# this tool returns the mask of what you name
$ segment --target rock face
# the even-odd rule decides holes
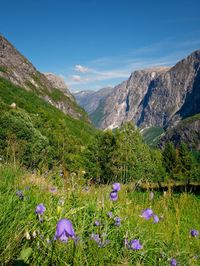
[[[190,55],[185,59],[176,64],[175,66],[165,73],[161,75],[150,84],[147,94],[142,103],[142,111],[137,123],[140,127],[141,125],[148,126],[158,126],[165,127],[172,126],[178,123],[180,119],[196,114],[200,112],[200,49]]]
[[[151,69],[141,70],[133,72],[128,80],[123,82],[119,85],[114,88],[112,92],[105,100],[103,104],[104,106],[103,115],[101,120],[99,124],[101,128],[105,129],[107,128],[112,129],[118,127],[125,121],[129,121],[134,120],[135,122],[139,119],[142,107],[141,104],[144,98],[148,91],[149,86],[153,80],[161,74],[166,72],[170,68],[153,68]]]
[[[32,91],[42,98],[48,102],[61,110],[66,114],[78,119],[86,118],[87,116],[83,110],[77,105],[69,91],[65,91],[63,94],[63,86],[61,89],[61,82],[57,82],[55,88],[55,82],[53,82],[52,78],[48,79],[45,75],[41,73],[22,55],[16,50],[12,44],[7,41],[4,37],[0,35],[0,77],[4,78],[21,87],[29,91]]]
[[[169,128],[164,135],[161,139],[160,138],[159,145],[161,148],[164,144],[164,143],[168,141],[173,142],[175,146],[179,146],[181,142],[182,141],[188,144],[188,146],[192,149],[200,150],[200,114],[182,120],[175,126],[173,128]]]
[[[142,128],[153,127],[161,127],[165,128],[175,126],[183,118],[200,113],[200,50],[194,52],[185,59],[179,62],[173,68],[159,68],[137,71],[133,72],[128,80],[115,87],[112,92],[104,101],[102,105],[101,112],[98,118],[98,126],[103,129],[111,128],[112,129],[121,125],[125,121],[133,121],[138,126]]]
[[[88,90],[86,91],[82,91],[74,93],[74,96],[79,104],[87,111],[89,115],[93,113],[98,107],[101,101],[108,96],[111,92],[113,88],[111,87],[105,87],[107,88],[103,88],[97,91]]]
[[[75,100],[73,96],[70,92],[67,85],[64,80],[64,79],[52,73],[43,73],[51,84],[52,87],[55,88],[56,88],[60,90],[67,96],[72,100]]]

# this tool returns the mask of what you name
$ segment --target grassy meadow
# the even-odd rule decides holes
[[[35,173],[7,164],[1,164],[0,169],[0,199],[1,203],[0,216],[1,223],[0,230],[0,260],[2,265],[150,265],[172,265],[171,258],[176,259],[178,265],[200,265],[200,237],[191,237],[190,230],[194,229],[200,231],[200,196],[188,193],[182,193],[178,194],[158,192],[151,193],[150,191],[142,192],[137,191],[133,183],[122,185],[118,193],[118,198],[115,202],[110,199],[111,185],[97,185],[86,183],[83,172],[67,174],[58,169],[44,174]],[[66,243],[59,240],[54,240],[57,222],[64,217],[71,221],[76,235],[75,240],[70,237]],[[143,210],[151,208],[160,220],[155,224],[152,217],[148,220],[141,216]],[[129,242],[134,239],[139,241],[142,247],[137,250],[130,247]],[[46,209],[43,215],[36,214],[36,208],[42,202]]]

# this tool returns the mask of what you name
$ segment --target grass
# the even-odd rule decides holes
[[[155,147],[157,144],[161,135],[164,131],[163,128],[159,127],[152,127],[150,128],[144,129],[144,132],[143,130],[142,134],[146,143],[150,146]]]
[[[0,214],[1,218],[0,237],[0,259],[2,264],[11,265],[17,265],[21,263],[33,265],[150,265],[170,265],[170,259],[175,257],[180,265],[200,265],[200,258],[194,257],[200,254],[200,239],[190,237],[190,229],[200,230],[199,218],[200,214],[200,198],[194,195],[185,193],[175,194],[168,193],[164,197],[162,193],[154,193],[153,201],[149,199],[149,192],[144,193],[135,191],[132,185],[122,185],[117,202],[111,202],[109,198],[111,187],[106,185],[98,186],[92,185],[86,186],[83,172],[76,174],[72,173],[68,178],[60,176],[59,171],[49,172],[42,176],[7,164],[0,166],[0,197],[1,205]],[[67,243],[63,243],[58,240],[53,241],[57,221],[63,217],[71,220],[76,234],[80,240],[75,246],[73,240],[69,239]],[[140,216],[142,209],[151,208],[160,218],[160,222],[154,225],[152,218],[147,221]],[[125,239],[139,239],[143,246],[141,250],[130,250],[125,245]],[[90,238],[92,233],[97,233],[110,241],[103,247],[99,247],[95,241]],[[42,202],[46,208],[43,218],[43,223],[39,222],[35,213],[35,207]],[[122,218],[121,226],[115,226],[114,219],[106,216],[109,211],[113,212],[113,216]],[[22,190],[25,198],[21,201],[16,194],[16,190]],[[96,220],[100,220],[101,226],[93,225]],[[56,187],[58,191],[51,193],[51,187]]]

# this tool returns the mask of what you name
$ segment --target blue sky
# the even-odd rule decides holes
[[[0,18],[0,32],[24,55],[42,72],[51,72],[63,77],[71,90],[92,89],[96,90],[103,87],[116,85],[127,78],[133,70],[157,66],[172,65],[195,50],[200,48],[200,0],[194,0],[142,0],[51,0],[0,0],[1,13]]]

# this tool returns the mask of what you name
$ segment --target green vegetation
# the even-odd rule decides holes
[[[146,265],[151,266],[160,265],[165,266],[170,265],[170,259],[175,258],[179,265],[186,265],[195,266],[199,265],[200,243],[200,237],[191,237],[190,230],[194,229],[200,231],[199,221],[200,211],[200,199],[194,195],[185,193],[179,194],[170,194],[154,193],[154,198],[150,199],[149,192],[143,193],[135,191],[133,184],[123,185],[118,193],[119,197],[116,202],[110,201],[109,194],[111,190],[110,186],[98,186],[90,185],[86,187],[82,174],[72,174],[66,179],[59,176],[58,172],[50,172],[43,177],[9,165],[1,165],[0,170],[0,200],[1,204],[0,251],[0,261],[2,265],[103,265]],[[57,223],[62,217],[71,220],[77,238],[76,245],[70,237],[67,243],[63,243],[59,240],[54,240]],[[146,220],[140,216],[143,210],[150,207],[160,219],[158,223],[153,223],[153,218]],[[140,250],[129,249],[125,240],[139,239],[142,246]],[[37,216],[35,212],[36,206],[42,202],[46,208],[44,215]],[[104,244],[99,246],[92,238],[92,234],[99,234]],[[121,218],[121,223],[117,226],[115,220],[116,216]],[[113,218],[108,217],[107,212],[112,212]],[[101,226],[95,226],[95,221],[99,221]],[[21,190],[22,198],[17,191]]]
[[[103,115],[104,106],[104,102],[105,101],[101,100],[97,108],[90,116],[90,118],[93,124],[97,127],[98,127],[101,119],[102,119]]]
[[[8,71],[7,67],[1,66],[0,67],[0,72],[7,73]]]
[[[150,128],[144,129],[142,132],[142,134],[146,143],[150,146],[155,147],[158,143],[160,137],[163,132],[164,134],[164,129],[160,127],[152,127]]]
[[[132,123],[125,123],[120,129],[116,129],[114,132],[110,131],[100,132],[85,152],[86,164],[86,170],[88,178],[94,178],[100,183],[107,183],[116,180],[125,183],[135,180],[164,180],[164,170],[162,164],[162,156],[159,150],[151,150],[147,144],[145,144],[138,130],[134,127]]]
[[[81,155],[84,148],[91,140],[94,136],[95,130],[90,124],[84,121],[74,119],[64,114],[59,110],[38,97],[35,93],[26,91],[22,88],[18,87],[3,79],[0,79],[0,112],[0,153],[5,160],[17,161],[29,167],[51,168],[53,165],[62,164],[67,170],[74,171],[81,167],[82,156]],[[17,106],[16,110],[9,107],[14,101]]]

